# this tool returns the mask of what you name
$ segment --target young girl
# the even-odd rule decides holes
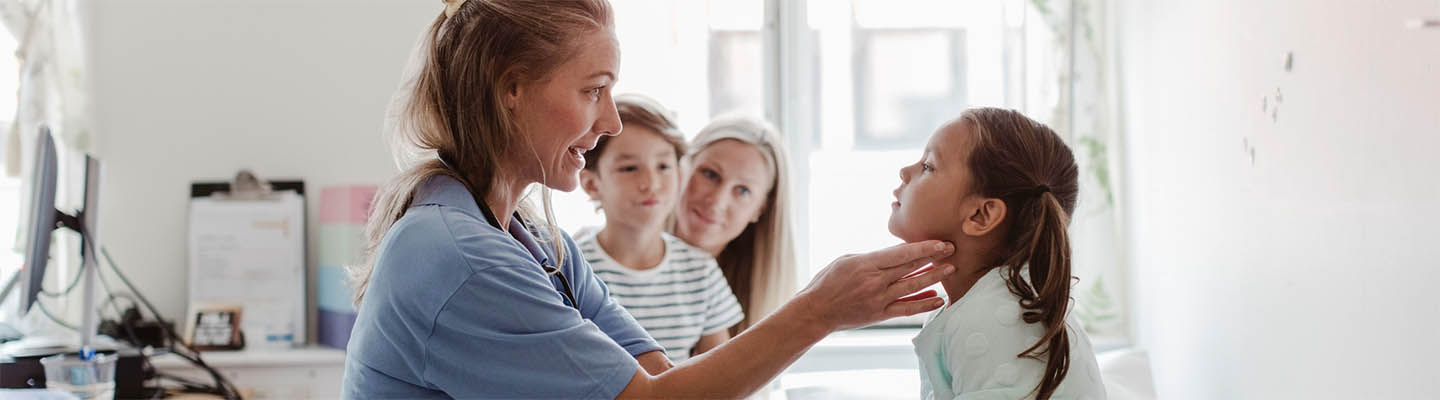
[[[614,137],[602,137],[595,148],[585,153],[586,165],[581,174],[582,186],[591,199],[598,202],[606,217],[606,225],[597,232],[581,234],[576,241],[583,256],[601,279],[607,283],[613,296],[665,349],[667,357],[677,362],[706,351],[729,339],[728,329],[741,321],[744,315],[721,270],[710,255],[665,232],[665,225],[677,201],[679,183],[678,160],[685,151],[685,142],[664,108],[651,99],[634,95],[622,95],[614,97],[624,134]]]
[[[1067,226],[1077,198],[1077,168],[1071,151],[1051,129],[1014,111],[991,108],[968,109],[960,118],[940,128],[931,138],[921,161],[903,168],[889,224],[892,233],[908,242],[932,239],[952,240],[957,250],[946,262],[955,265],[957,272],[941,281],[950,299],[948,306],[935,314],[914,340],[921,365],[922,397],[928,399],[1008,399],[1027,398],[1104,399],[1105,393],[1088,337],[1067,314],[1072,281]]]

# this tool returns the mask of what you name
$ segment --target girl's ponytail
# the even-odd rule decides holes
[[[1068,235],[1068,215],[1048,186],[1040,185],[1036,190],[1036,198],[1026,203],[1022,213],[1028,213],[1033,218],[1023,218],[1034,222],[1033,230],[1022,235],[1016,251],[1006,263],[1012,267],[1006,280],[1012,292],[1020,294],[1023,320],[1027,323],[1040,323],[1046,331],[1039,341],[1017,356],[1039,359],[1045,355],[1046,367],[1039,384],[1034,391],[1037,399],[1048,399],[1067,375],[1069,364],[1069,333],[1064,322],[1070,298],[1071,276],[1071,265]],[[1028,269],[1018,268],[1027,265]]]

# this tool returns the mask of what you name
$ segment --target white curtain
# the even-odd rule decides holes
[[[1077,316],[1091,336],[1123,340],[1129,334],[1124,295],[1126,291],[1125,270],[1119,189],[1120,153],[1117,147],[1121,142],[1117,111],[1116,58],[1112,26],[1114,22],[1108,0],[1029,0],[1053,33],[1057,58],[1064,60],[1053,73],[1060,91],[1057,106],[1047,122],[1069,141],[1080,167],[1080,197],[1071,222],[1071,241],[1075,274],[1082,278],[1072,292]]]
[[[18,216],[12,250],[18,253],[23,250],[30,206],[28,193],[32,183],[28,181],[39,125],[49,126],[58,146],[60,182],[72,182],[83,177],[83,171],[65,166],[78,164],[76,158],[93,151],[95,135],[91,121],[86,54],[85,11],[89,9],[88,0],[0,0],[0,24],[13,40],[14,52],[0,48],[0,63],[18,63],[18,75],[0,78],[16,82],[15,92],[0,94],[14,100],[0,103],[14,105],[13,109],[0,110],[0,178],[22,178],[20,189],[3,195],[18,196],[19,209],[0,212],[15,212]],[[69,276],[78,262],[73,255],[78,242],[73,238],[57,237],[52,246],[51,276]],[[53,323],[40,317],[38,313],[29,313],[25,319],[17,321],[5,316],[14,310],[7,301],[0,313],[0,319],[8,319],[23,332],[58,331]],[[57,190],[57,205],[63,209],[75,209],[82,200],[79,192],[62,183]],[[78,316],[77,302],[62,301],[51,309],[63,315]],[[7,276],[12,272],[0,270],[0,276]]]
[[[0,21],[16,43],[15,59],[6,60],[0,55],[0,62],[20,62],[18,93],[0,93],[0,96],[15,96],[17,105],[8,127],[4,127],[6,148],[4,173],[8,176],[20,176],[39,125],[48,124],[62,146],[82,153],[91,151],[94,143],[90,112],[85,36],[82,11],[88,3],[82,0],[0,0]],[[0,115],[11,115],[10,111],[0,111]]]

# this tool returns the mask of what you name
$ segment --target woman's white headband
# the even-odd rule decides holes
[[[453,17],[454,15],[459,9],[467,0],[441,0],[445,5],[446,3],[445,14],[447,18]]]

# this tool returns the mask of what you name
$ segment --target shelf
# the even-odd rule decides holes
[[[220,368],[271,367],[308,366],[344,366],[345,352],[339,349],[317,346],[291,349],[283,349],[269,350],[251,349],[236,351],[211,351],[201,353],[203,361],[213,367]],[[171,353],[151,358],[151,364],[160,369],[195,368],[190,362]]]

